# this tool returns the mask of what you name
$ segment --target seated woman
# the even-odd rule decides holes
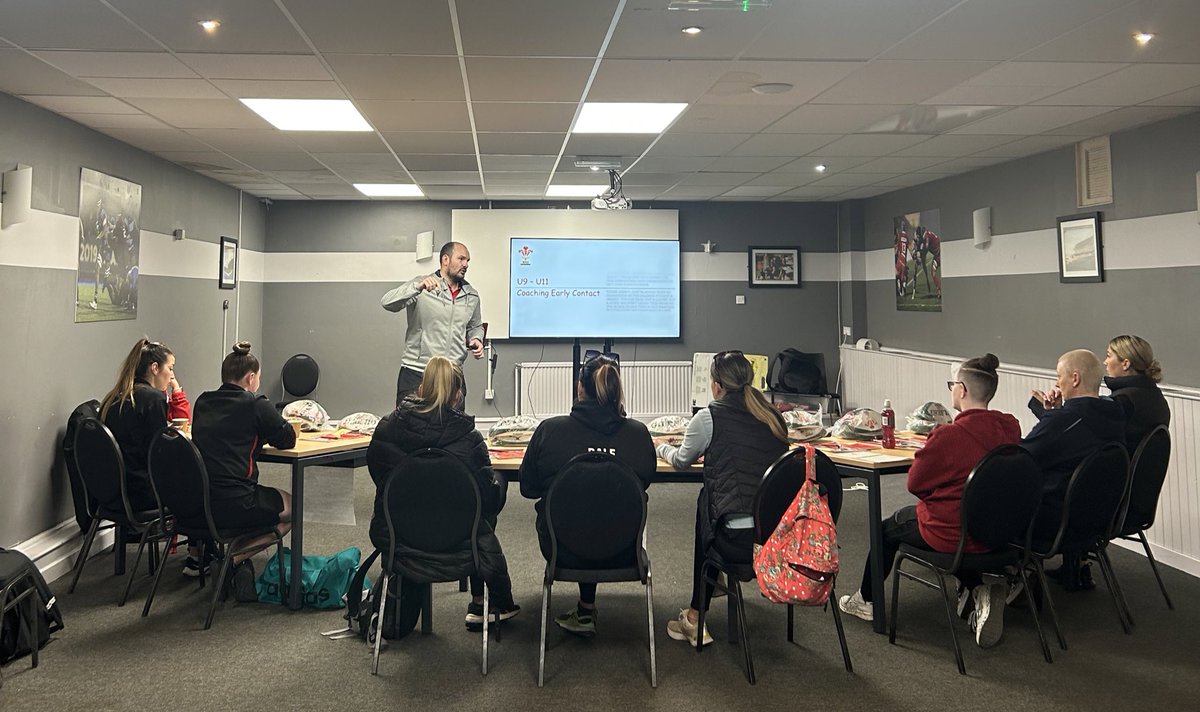
[[[1012,415],[987,408],[998,387],[998,357],[990,354],[966,361],[957,371],[956,380],[948,382],[953,408],[959,412],[952,423],[940,426],[931,433],[924,447],[917,451],[908,474],[907,489],[920,500],[917,504],[904,507],[882,522],[882,561],[885,577],[890,573],[900,543],[951,554],[957,549],[961,528],[961,500],[968,476],[983,457],[999,445],[1019,443],[1021,436],[1020,425]],[[971,589],[974,606],[971,623],[980,647],[990,647],[998,642],[1002,633],[1002,616],[1008,590],[1005,584],[982,585],[979,577],[962,576],[963,589]],[[859,592],[839,598],[839,606],[842,611],[867,621],[873,620],[872,600],[883,592],[872,591],[870,555],[865,565]],[[969,539],[964,548],[967,553],[984,553],[988,548]]]
[[[1112,339],[1108,344],[1104,361],[1106,372],[1104,383],[1111,391],[1113,399],[1121,405],[1126,414],[1126,446],[1131,458],[1142,439],[1158,425],[1169,425],[1171,415],[1168,405],[1158,385],[1162,378],[1161,366],[1155,358],[1150,344],[1137,335],[1120,335]]]
[[[667,633],[673,639],[697,644],[699,610],[707,610],[713,593],[713,586],[702,581],[701,568],[710,550],[714,550],[728,563],[748,564],[752,562],[753,528],[732,529],[722,525],[723,516],[749,514],[761,480],[768,467],[788,449],[787,430],[783,419],[753,384],[754,375],[752,365],[740,351],[724,351],[715,356],[710,367],[712,402],[693,417],[678,448],[665,444],[658,445],[658,456],[678,469],[687,468],[704,455],[703,484],[697,501],[692,594],[689,608],[681,610],[678,619],[667,622]],[[713,641],[706,628],[703,635],[705,645]]]
[[[395,411],[382,419],[376,427],[368,452],[368,467],[376,488],[374,511],[370,527],[370,538],[375,547],[387,553],[389,541],[383,496],[387,479],[409,454],[425,448],[440,448],[459,458],[476,477],[482,498],[482,520],[478,540],[483,576],[471,576],[472,601],[468,606],[465,622],[468,630],[481,631],[484,623],[483,588],[485,581],[491,594],[489,622],[510,619],[519,613],[520,607],[514,603],[507,565],[500,543],[494,532],[498,515],[506,501],[507,481],[494,473],[484,438],[475,428],[475,418],[461,411],[465,381],[461,368],[443,356],[430,358],[416,392],[405,397]],[[421,562],[433,577],[439,564],[457,565],[461,556],[443,562],[430,555],[424,555]]]
[[[213,520],[220,530],[275,529],[256,537],[237,542],[237,548],[252,548],[233,557],[231,573],[235,595],[239,600],[248,600],[254,587],[254,570],[250,558],[257,549],[269,545],[277,534],[281,536],[290,531],[292,506],[290,493],[258,484],[259,472],[256,460],[266,443],[278,448],[289,448],[295,445],[296,435],[291,425],[284,420],[266,396],[255,395],[260,385],[260,363],[252,353],[250,342],[239,341],[223,361],[221,372],[223,383],[219,389],[205,392],[198,397],[193,409],[192,440],[202,455],[209,478]]]
[[[610,356],[601,355],[588,360],[579,371],[576,383],[576,400],[569,415],[553,417],[542,422],[535,431],[526,450],[519,474],[521,493],[526,498],[539,500],[535,506],[540,547],[544,557],[549,561],[551,548],[545,517],[543,498],[557,475],[573,457],[591,451],[610,453],[633,469],[645,487],[649,486],[657,466],[652,440],[645,425],[626,417],[618,362]],[[555,623],[565,631],[582,637],[593,638],[596,630],[596,584],[581,582],[579,602],[574,609],[556,617]],[[608,562],[580,562],[560,552],[558,562],[565,567],[607,566]],[[623,565],[633,560],[634,552],[632,548],[614,559],[613,565]]]

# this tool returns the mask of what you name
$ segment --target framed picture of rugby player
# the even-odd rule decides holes
[[[1058,218],[1058,246],[1060,283],[1104,282],[1103,257],[1101,235],[1101,220],[1099,212],[1094,212]]]
[[[81,168],[80,188],[78,262],[75,292],[75,323],[135,319],[137,314],[140,243],[140,221],[141,186],[88,168]]]
[[[798,249],[782,247],[749,247],[749,287],[800,287],[800,254]]]
[[[904,214],[893,218],[896,302],[898,311],[942,312],[942,292],[941,277],[942,269],[940,211],[935,209]]]
[[[219,289],[235,289],[237,285],[238,259],[238,238],[222,236],[220,241],[219,260]]]

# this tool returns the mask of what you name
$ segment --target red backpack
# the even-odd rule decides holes
[[[754,547],[754,566],[760,591],[772,602],[813,606],[825,605],[830,596],[838,570],[838,550],[835,527],[826,498],[820,495],[816,478],[816,453],[812,445],[805,445],[806,480],[777,526],[765,543]]]

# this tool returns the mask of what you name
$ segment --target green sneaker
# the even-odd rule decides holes
[[[560,615],[555,618],[555,623],[566,632],[585,638],[595,638],[596,630],[595,622],[597,617],[595,609],[586,614],[575,607],[569,612]]]

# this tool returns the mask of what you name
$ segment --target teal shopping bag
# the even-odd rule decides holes
[[[359,564],[361,553],[357,547],[351,547],[330,556],[309,555],[302,558],[301,582],[304,606],[326,609],[341,608],[344,604],[344,598]],[[279,565],[277,556],[271,556],[256,582],[256,588],[260,602],[282,604],[279,586]],[[289,580],[291,560],[289,549],[284,548],[284,579]]]

